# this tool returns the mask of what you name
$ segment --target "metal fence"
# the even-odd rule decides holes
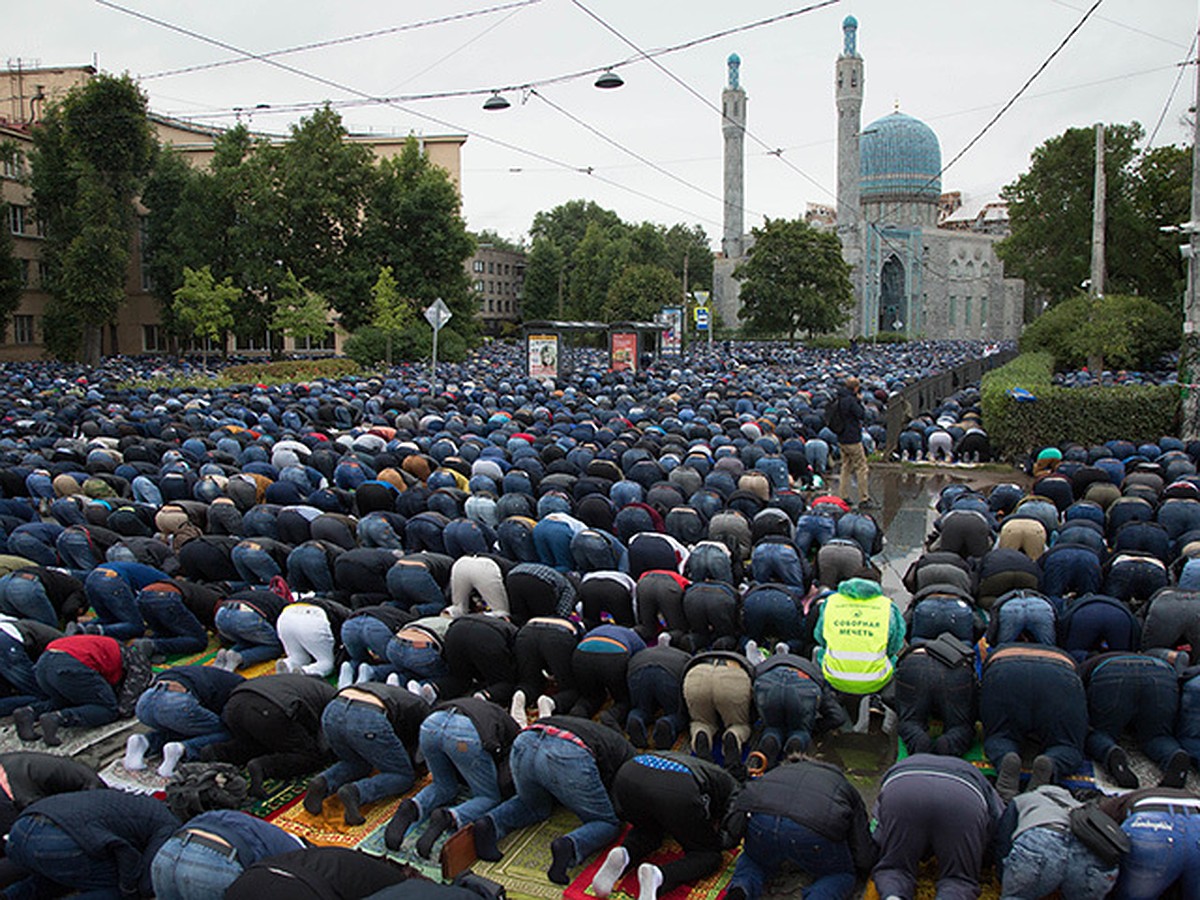
[[[984,373],[1003,365],[1015,358],[1018,354],[1016,350],[1006,350],[967,362],[948,370],[926,378],[906,388],[891,397],[886,410],[886,426],[887,432],[886,451],[889,455],[897,449],[899,436],[908,422],[923,412],[934,410],[945,398],[973,383],[980,382]]]

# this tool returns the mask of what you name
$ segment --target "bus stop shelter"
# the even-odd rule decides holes
[[[605,335],[607,344],[609,369],[620,371],[625,370],[640,371],[647,355],[657,358],[660,349],[662,325],[654,322],[624,322],[608,323],[589,321],[538,320],[525,323],[523,327],[526,352],[526,370],[528,375],[535,378],[555,378],[569,374],[578,366],[578,358],[582,339],[588,335]]]

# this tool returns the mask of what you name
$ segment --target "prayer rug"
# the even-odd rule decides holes
[[[740,847],[726,852],[720,868],[710,876],[689,886],[682,885],[665,894],[660,894],[660,900],[715,900],[719,897],[731,878],[735,861],[740,852]],[[603,863],[611,847],[606,847],[591,860],[563,892],[564,900],[591,900],[597,896],[591,887],[592,881]],[[636,866],[631,866],[609,896],[615,900],[636,900],[639,892]],[[668,841],[659,851],[651,855],[647,861],[660,865],[682,856],[682,849],[673,841]]]

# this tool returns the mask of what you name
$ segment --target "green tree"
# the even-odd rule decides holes
[[[1181,322],[1178,314],[1169,311],[1148,298],[1112,295],[1099,298],[1077,295],[1055,305],[1026,327],[1020,342],[1022,352],[1049,351],[1059,368],[1075,368],[1085,364],[1099,368],[1147,368],[1158,362],[1163,355],[1178,346]]]
[[[1008,274],[1026,280],[1026,311],[1055,304],[1079,293],[1090,274],[1095,148],[1094,128],[1074,128],[1046,141],[1033,152],[1030,169],[1004,188],[1001,195],[1009,204],[1011,235],[996,246]],[[1137,145],[1144,133],[1137,122],[1127,125],[1108,125],[1105,132],[1106,216],[1106,293],[1148,296],[1168,306],[1177,306],[1185,275],[1173,238],[1158,231],[1160,226],[1185,222],[1189,211],[1190,151],[1183,148],[1161,148],[1139,155]]]
[[[501,236],[493,230],[489,229],[485,229],[473,235],[478,246],[490,246],[497,249],[515,253],[524,251],[524,246]]]
[[[474,252],[476,246],[461,217],[459,195],[447,172],[429,162],[415,138],[410,138],[398,157],[381,162],[370,188],[362,230],[364,252],[374,274],[382,266],[390,266],[402,293],[422,308],[441,296],[455,316],[450,327],[470,342],[477,335],[477,304],[464,263]],[[353,327],[365,319],[366,315],[350,318],[349,325]]]
[[[618,279],[628,262],[631,243],[623,232],[616,235],[598,223],[593,222],[575,248],[571,257],[566,282],[568,317],[583,320],[593,320],[600,316],[611,285]]]
[[[323,296],[303,284],[289,269],[282,280],[270,323],[270,328],[296,340],[321,340],[327,335],[331,327],[329,320],[330,306]]]
[[[753,229],[754,242],[747,261],[738,266],[733,275],[741,281],[740,295],[744,315],[750,328],[762,333],[785,333],[793,341],[798,330],[805,330],[811,335],[833,331],[847,321],[854,301],[849,268],[843,258],[840,242],[834,234],[817,230],[802,220],[768,219],[763,227]]]
[[[207,341],[219,341],[234,324],[233,307],[241,293],[229,277],[218,283],[212,273],[210,267],[206,265],[197,270],[184,266],[181,285],[175,290],[172,307],[173,315],[179,327],[200,340],[203,360],[207,365]]]
[[[412,327],[415,323],[415,312],[411,303],[400,294],[397,283],[389,266],[383,266],[379,271],[378,277],[371,290],[373,315],[371,324],[386,334],[386,363],[390,368],[393,363],[393,337]]]
[[[15,244],[9,228],[4,226],[8,222],[9,206],[0,199],[0,335],[4,332],[9,318],[18,308],[23,287],[23,273],[21,261],[15,256]],[[20,152],[14,141],[0,141],[0,164],[16,162],[20,160]]]
[[[527,321],[558,318],[560,314],[559,305],[560,290],[565,293],[566,258],[559,246],[550,238],[542,237],[534,240],[527,259],[522,302],[522,318]]]
[[[602,317],[605,322],[624,321],[651,321],[662,307],[679,304],[682,293],[682,284],[667,270],[657,265],[644,264],[627,266],[616,281],[610,287],[602,309]]]
[[[147,118],[146,98],[129,76],[117,77],[101,74],[69,92],[61,101],[49,107],[33,133],[31,181],[35,211],[44,228],[43,258],[49,272],[52,301],[46,323],[48,341],[61,349],[75,343],[75,328],[83,341],[77,349],[86,363],[97,364],[101,356],[101,327],[113,321],[122,301],[135,215],[134,200],[150,170],[156,142]],[[57,326],[73,330],[61,340],[52,333]]]
[[[689,291],[700,290],[712,290],[713,257],[707,235],[701,225],[689,226],[678,224],[667,229],[664,234],[666,253],[665,259],[659,263],[665,266],[678,278],[683,281],[685,266],[687,271],[687,285]]]
[[[536,213],[529,235],[532,239],[545,238],[554,242],[563,253],[564,257],[569,260],[573,257],[577,246],[584,238],[592,225],[598,226],[602,231],[614,234],[626,231],[627,227],[616,212],[602,208],[594,202],[580,199],[569,201],[549,211]]]

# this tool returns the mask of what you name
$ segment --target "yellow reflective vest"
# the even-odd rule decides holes
[[[828,682],[836,689],[850,694],[869,694],[879,691],[892,677],[893,665],[887,654],[892,601],[883,593],[867,599],[855,599],[837,592],[826,599],[823,612],[822,633],[825,650],[822,661],[822,670]]]

